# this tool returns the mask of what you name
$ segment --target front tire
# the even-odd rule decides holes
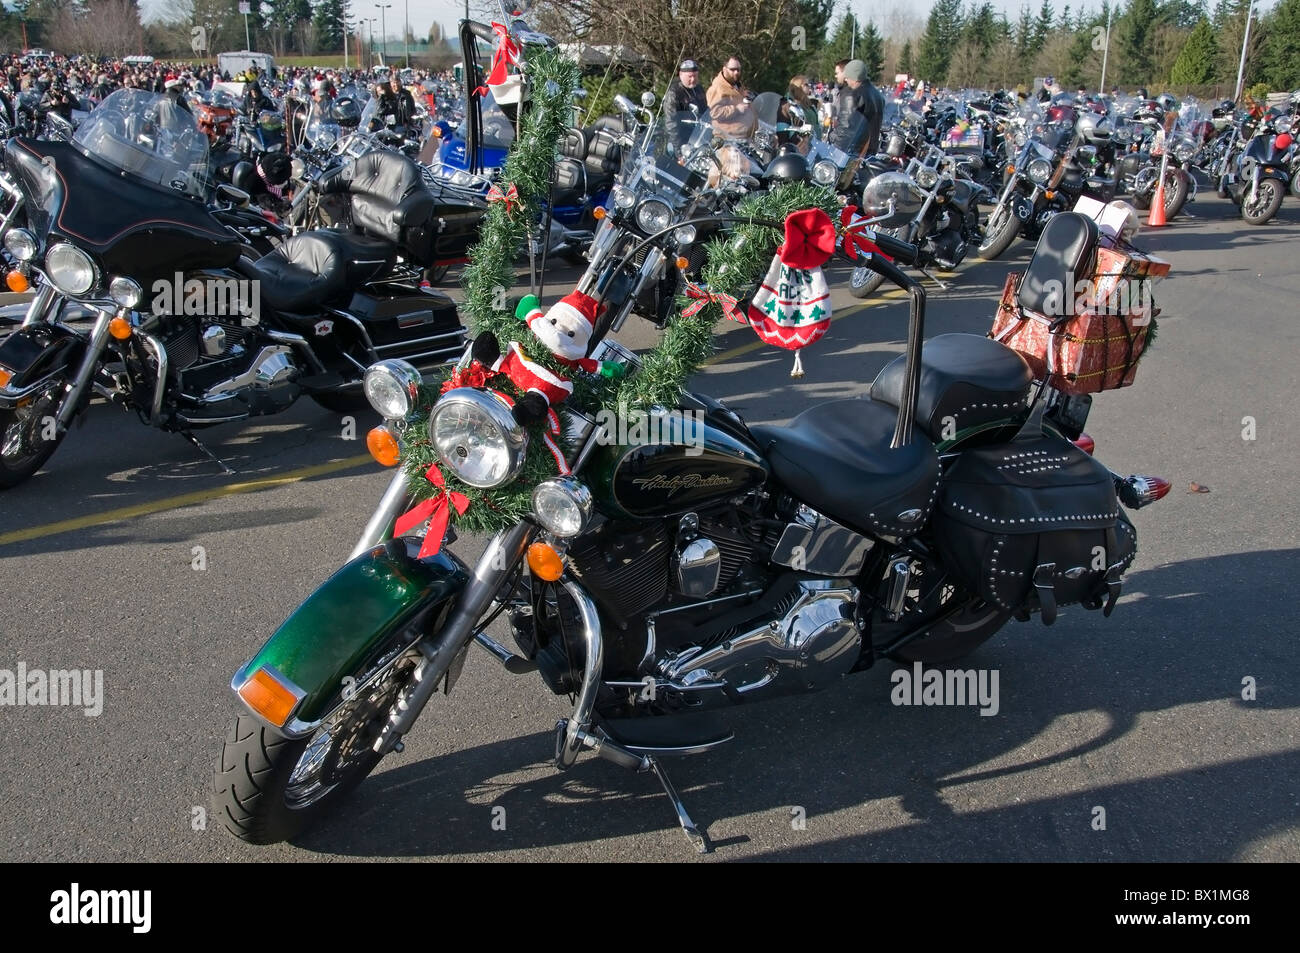
[[[1276,215],[1281,206],[1285,192],[1278,180],[1271,178],[1262,178],[1259,184],[1256,201],[1251,202],[1249,190],[1244,192],[1241,207],[1242,218],[1246,223],[1257,226],[1265,224]]]
[[[354,681],[344,680],[347,690],[336,695],[318,729],[307,738],[285,739],[251,714],[240,714],[229,728],[213,778],[213,807],[229,833],[248,843],[263,845],[289,840],[324,820],[374,768],[382,758],[372,749],[402,688],[406,685],[421,655],[399,642],[380,652],[376,662],[354,673]]]
[[[849,289],[852,296],[859,299],[865,299],[875,292],[884,282],[884,276],[865,267],[860,266],[854,268],[850,275]]]
[[[1020,230],[1020,220],[1013,212],[1009,203],[994,209],[984,228],[984,240],[978,248],[978,254],[981,259],[988,261],[994,260],[1001,256],[1013,242]]]
[[[54,378],[23,407],[12,410],[0,410],[0,489],[8,489],[23,483],[37,472],[55,452],[67,432],[51,431],[62,403],[65,384],[63,378]]]

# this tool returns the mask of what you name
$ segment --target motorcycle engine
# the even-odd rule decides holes
[[[931,258],[942,267],[953,271],[963,260],[967,251],[967,244],[957,230],[952,229],[942,232],[933,238],[927,240],[926,245]]]

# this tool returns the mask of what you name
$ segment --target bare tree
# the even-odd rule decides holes
[[[56,15],[51,30],[51,40],[54,47],[64,53],[79,53],[94,56],[121,56],[135,51],[139,45],[142,29],[138,7],[134,0],[88,0],[64,6]]]

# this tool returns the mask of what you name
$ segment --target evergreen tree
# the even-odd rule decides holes
[[[1055,14],[1050,0],[1042,0],[1039,12],[1034,22],[1033,36],[1031,48],[1031,52],[1036,54],[1042,51],[1053,28],[1055,20]]]
[[[1035,33],[1035,27],[1034,20],[1027,6],[1022,6],[1014,37],[1015,49],[1017,59],[1023,62],[1032,57],[1037,51],[1034,47]]]
[[[923,79],[932,82],[941,82],[946,75],[951,58],[962,32],[963,24],[961,0],[937,0],[928,18],[926,30],[921,40],[917,68]]]
[[[320,49],[326,51],[342,50],[343,44],[344,28],[343,24],[349,17],[348,0],[320,0],[315,7],[314,19],[317,33],[317,42]]]
[[[1114,51],[1119,53],[1119,69],[1121,81],[1129,85],[1150,84],[1153,80],[1153,44],[1157,18],[1156,0],[1132,0],[1115,29],[1118,35]]]
[[[987,1],[977,8],[973,6],[970,15],[965,24],[962,33],[962,38],[969,41],[983,54],[987,54],[998,37],[998,27],[992,4]]]
[[[1261,45],[1256,75],[1273,90],[1288,91],[1300,87],[1300,0],[1281,0],[1265,22],[1265,35]]]
[[[1172,68],[1170,75],[1171,83],[1177,86],[1208,84],[1213,82],[1218,56],[1218,47],[1213,28],[1207,18],[1202,18],[1193,29]]]
[[[837,61],[851,59],[862,47],[862,34],[857,28],[856,19],[846,12],[839,18],[829,39],[824,45],[814,64],[813,69],[819,79],[829,82],[834,78],[834,65]]]
[[[856,57],[864,61],[867,67],[869,76],[872,82],[880,82],[884,63],[884,40],[872,21],[868,21],[865,28],[860,34],[860,38],[856,50]]]
[[[913,72],[914,68],[912,46],[911,40],[909,39],[904,42],[900,55],[898,71],[911,76]]]

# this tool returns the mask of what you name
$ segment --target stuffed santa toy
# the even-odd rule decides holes
[[[561,364],[573,370],[613,378],[622,377],[624,367],[618,363],[597,361],[586,356],[597,319],[605,308],[590,296],[575,290],[543,313],[535,296],[524,296],[515,313]],[[572,381],[527,358],[517,341],[508,342],[504,353],[495,336],[489,332],[475,339],[472,350],[473,357],[492,371],[506,375],[523,396],[513,404],[512,414],[520,424],[529,425],[540,422],[552,408],[560,404],[573,393]]]

